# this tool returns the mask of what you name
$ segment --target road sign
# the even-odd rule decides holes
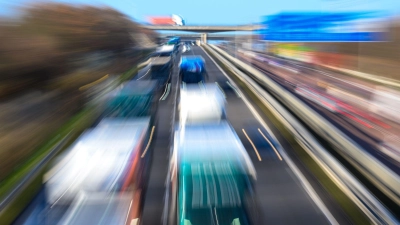
[[[262,40],[277,41],[328,41],[332,42],[341,41],[381,41],[385,40],[385,32],[380,22],[382,19],[381,15],[375,12],[357,12],[335,13],[321,13],[283,13],[271,16],[264,17],[262,23],[264,28],[259,31]]]

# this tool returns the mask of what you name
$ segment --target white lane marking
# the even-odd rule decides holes
[[[221,87],[218,82],[215,82],[218,87],[221,91],[224,96],[224,98],[226,98],[226,94],[225,93]]]
[[[144,75],[137,79],[139,80],[146,76],[150,71],[152,69],[148,69],[148,70]]]
[[[156,126],[153,126],[151,132],[149,140],[145,149],[142,155],[141,154],[141,158],[144,158],[145,154],[146,154],[152,140],[155,127]]]
[[[161,96],[160,100],[165,100],[168,96],[171,88],[171,84],[169,82],[165,90],[163,95]]]
[[[128,211],[126,216],[125,223],[126,225],[129,218],[130,213],[133,200],[131,200],[130,203]]]
[[[282,147],[279,148],[279,149],[282,156],[285,160],[288,165],[295,174],[300,181],[303,187],[314,202],[317,206],[323,213],[330,223],[334,225],[339,225],[339,224],[330,212],[307,180]],[[242,98],[245,103],[255,117],[260,123],[263,127],[265,129],[269,132],[274,139],[276,139],[280,147],[281,145],[274,135],[271,130],[255,109],[251,104],[247,98],[242,92],[238,89],[243,97]],[[217,67],[233,85],[234,83],[232,80],[206,51],[202,48],[206,54],[214,63]],[[237,85],[236,86],[237,89]]]
[[[275,147],[270,141],[264,134],[260,129],[259,127],[258,130],[260,133],[269,144],[273,149],[280,160],[281,162],[282,160],[282,159],[279,153],[276,149]]]
[[[244,129],[242,129],[243,132],[246,137],[252,146],[260,162],[261,160],[262,162],[262,160],[257,149],[252,141],[249,137]]]
[[[241,98],[241,96],[237,89],[234,87],[233,88],[233,84],[232,86],[229,81],[226,81],[226,82],[235,92],[238,97]]]
[[[162,95],[159,100],[161,100],[164,96],[167,91],[168,87],[168,85],[171,83],[168,83],[167,86],[166,86],[164,91]]]

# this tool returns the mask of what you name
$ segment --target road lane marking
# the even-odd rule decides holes
[[[164,96],[167,90],[169,84],[168,82],[167,86],[166,86],[164,91],[162,95],[159,100],[161,100]]]
[[[222,88],[219,84],[218,82],[215,82],[218,87],[221,91],[224,96],[225,99],[226,97],[226,95]]]
[[[262,161],[261,157],[260,157],[259,153],[251,139],[249,137],[244,129],[242,129],[242,130],[246,137],[248,139],[252,146],[260,162],[261,161]]]
[[[163,95],[161,96],[160,100],[165,100],[168,96],[170,91],[171,85],[169,82],[168,85],[167,85]]]
[[[130,203],[128,211],[126,216],[125,223],[126,225],[129,218],[130,212],[132,205],[133,200],[131,200]]]
[[[139,80],[146,76],[150,71],[152,69],[148,69],[148,70],[144,75],[137,79]]]
[[[281,162],[282,160],[282,159],[280,155],[276,149],[275,147],[270,141],[263,133],[260,129],[259,127],[258,130],[264,138],[269,144],[273,149],[280,160]]]
[[[229,81],[226,81],[226,82],[235,92],[238,97],[241,98],[241,96],[237,89],[234,87],[233,87],[232,83],[231,85]]]
[[[108,73],[107,75],[106,75],[101,78],[100,78],[97,80],[88,84],[84,85],[79,88],[80,91],[82,91],[91,87],[101,82],[109,77]]]
[[[155,127],[154,125],[152,128],[152,129],[149,140],[145,149],[142,155],[141,154],[141,158],[144,158],[145,154],[146,154],[152,140],[153,135]]]

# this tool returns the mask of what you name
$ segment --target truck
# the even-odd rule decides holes
[[[173,185],[176,189],[177,203],[177,220],[179,225],[196,224],[256,224],[257,216],[255,214],[257,206],[254,191],[254,182],[256,178],[256,174],[255,169],[244,147],[233,129],[227,121],[223,121],[217,124],[193,124],[185,126],[185,129],[180,129],[175,132],[172,172],[175,174],[171,175]]]
[[[153,80],[157,81],[159,87],[162,87],[166,85],[170,80],[175,60],[176,56],[175,48],[174,46],[164,45],[157,49],[156,53],[151,54],[148,64],[150,68],[149,73],[151,74],[147,77]]]
[[[202,86],[190,84],[183,86],[181,90],[179,102],[180,124],[184,125],[185,124],[208,123],[218,123],[222,120],[226,119],[225,105],[226,101],[224,95],[217,85],[213,83],[209,83]]]
[[[200,39],[197,39],[195,42],[197,46],[201,46],[201,42]]]
[[[180,44],[181,42],[181,38],[179,37],[174,37],[170,39],[166,42],[165,46],[166,45],[174,46],[174,52],[175,54],[178,53]]]
[[[171,196],[175,196],[177,208],[176,215],[178,225],[197,224],[258,224],[257,203],[254,192],[254,183],[257,175],[253,164],[247,152],[233,128],[225,116],[225,98],[217,86],[213,84],[206,84],[202,87],[198,85],[188,85],[181,90],[180,109],[180,121],[175,130],[174,137],[174,147],[170,163],[171,191]]]
[[[80,192],[99,193],[117,193],[129,190],[141,189],[143,182],[143,165],[144,161],[140,160],[143,148],[147,143],[150,118],[144,118],[129,120],[122,118],[103,119],[96,127],[85,131],[65,153],[57,158],[53,166],[44,176],[46,200],[49,205],[70,205]]]
[[[123,201],[126,207],[127,200],[118,200],[116,205],[112,196],[125,195],[134,207],[130,209],[130,215],[134,215],[132,219],[139,218],[142,196],[147,184],[151,151],[148,151],[154,130],[154,121],[157,103],[154,99],[154,93],[157,89],[154,81],[130,81],[125,83],[105,97],[104,112],[97,123],[77,138],[75,142],[52,162],[50,167],[43,177],[45,201],[49,209],[48,216],[57,221],[64,215],[66,216],[61,224],[98,224],[94,215],[105,214],[97,218],[108,218],[109,214],[121,209],[119,204]],[[102,196],[95,200],[91,196]],[[114,221],[115,217],[111,220],[105,219],[101,221]],[[124,224],[118,222],[108,224]],[[87,197],[82,199],[82,193]],[[87,223],[78,221],[92,221]],[[107,211],[102,209],[107,206]],[[92,205],[98,202],[98,206]]]
[[[179,78],[181,82],[181,84],[188,84],[205,83],[208,77],[205,67],[205,60],[199,55],[194,55],[192,56],[182,56],[181,59],[179,66]]]

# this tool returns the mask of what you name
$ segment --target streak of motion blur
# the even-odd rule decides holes
[[[226,52],[262,72],[259,77],[272,79],[273,84],[295,97],[295,104],[303,104],[313,111],[334,126],[329,126],[356,145],[382,167],[387,168],[393,180],[400,181],[400,78],[399,74],[400,28],[397,16],[377,11],[379,2],[364,5],[375,11],[352,10],[338,7],[344,1],[324,1],[316,7],[304,2],[304,9],[311,8],[319,12],[285,12],[284,7],[277,14],[263,15],[276,10],[269,4],[291,6],[296,0],[231,5],[227,0],[221,8],[210,0],[193,4],[177,4],[170,2],[145,1],[132,7],[132,2],[121,0],[103,2],[111,7],[84,5],[90,0],[79,0],[83,5],[63,3],[59,1],[26,3],[15,11],[3,7],[7,3],[0,3],[0,115],[0,224],[49,225],[63,224],[74,225],[99,224],[108,225],[248,225],[271,224],[368,224],[371,220],[352,196],[332,178],[334,171],[323,170],[324,163],[313,156],[289,127],[294,120],[285,124],[281,120],[283,115],[249,89],[246,82],[262,83],[254,77],[241,78],[233,74],[246,74],[245,69],[226,64],[209,50],[211,39]],[[293,110],[267,88],[260,87],[269,94],[311,134],[303,139],[315,139],[350,175],[361,182],[371,196],[378,198],[396,218],[400,218],[400,196],[389,196],[365,175],[368,171],[357,165],[357,157],[346,157],[336,151],[332,143],[298,116],[301,110]],[[324,13],[324,4],[336,5]],[[146,22],[144,13],[156,13]],[[184,16],[172,14],[171,7]],[[237,14],[230,11],[228,7],[236,7]]]

